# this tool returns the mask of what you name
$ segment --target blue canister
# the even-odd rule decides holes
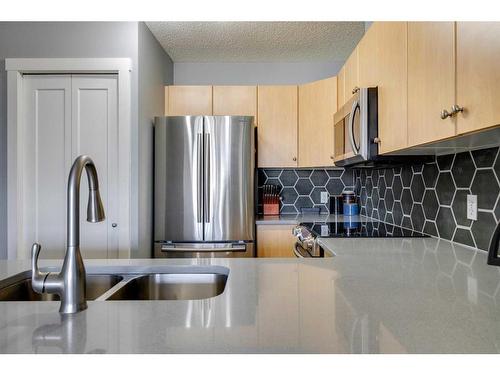
[[[356,196],[354,192],[354,191],[347,190],[342,193],[343,201],[343,214],[347,216],[359,215],[359,207],[356,201]]]
[[[344,215],[348,216],[359,215],[359,207],[357,203],[350,203],[346,204],[343,204],[343,215]]]

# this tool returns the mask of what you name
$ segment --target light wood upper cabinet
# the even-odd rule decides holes
[[[257,225],[257,257],[295,257],[292,247],[295,243],[296,239],[291,232],[295,225]]]
[[[339,109],[342,106],[353,96],[352,92],[354,88],[359,87],[359,76],[358,65],[359,63],[358,46],[357,46],[346,61],[344,65],[340,70],[337,76],[337,105]]]
[[[354,87],[378,87],[378,123],[379,153],[385,154],[440,141],[445,141],[456,136],[500,125],[500,42],[500,22],[373,22],[336,77],[297,86],[169,86],[165,88],[165,115],[255,115],[255,124],[261,127],[258,132],[259,167],[321,167],[333,165],[334,139],[333,114],[352,97]],[[465,110],[441,120],[442,110],[450,112],[455,104]]]
[[[454,116],[442,120],[440,114],[443,109],[449,110],[455,102],[455,35],[453,22],[408,22],[408,146],[412,146],[439,140],[454,136],[456,120]]]
[[[212,86],[181,86],[174,85],[165,87],[165,115],[173,116],[194,115],[212,115]]]
[[[359,87],[373,87],[378,85],[380,80],[378,76],[379,59],[378,50],[377,30],[379,27],[378,22],[371,25],[359,43],[357,48],[358,52],[358,79]]]
[[[408,144],[407,107],[408,109],[407,92],[407,22],[379,22],[372,25],[376,40],[376,52],[377,56],[375,60],[378,91],[378,134],[381,141],[379,148],[379,153],[385,153],[406,148]],[[364,64],[370,64],[369,60]]]
[[[257,135],[258,133],[258,167],[297,167],[298,140],[297,138],[298,132],[298,86],[258,86],[258,115],[259,121]]]
[[[340,70],[337,75],[337,108],[338,108],[342,107],[345,103],[345,95],[344,97],[345,91],[345,64]]]
[[[353,90],[357,87],[359,87],[358,76],[358,47],[356,47],[347,60],[345,64],[344,99],[344,103],[348,101],[353,95]]]
[[[298,159],[299,163],[299,167],[310,167],[329,166],[333,165],[334,141],[334,134],[333,117],[337,109],[337,77],[333,77],[326,79],[299,86],[299,154]]]
[[[255,124],[257,124],[257,86],[213,86],[213,115],[236,115],[255,116]]]
[[[457,133],[460,134],[500,124],[500,22],[457,22],[456,28],[457,44],[457,97],[456,104],[465,108],[464,112],[457,114]]]

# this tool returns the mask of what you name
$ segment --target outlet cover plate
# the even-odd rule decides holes
[[[328,192],[321,192],[320,199],[321,203],[324,204],[328,202]]]
[[[471,194],[467,195],[467,218],[471,220],[477,220],[477,195],[469,195]]]

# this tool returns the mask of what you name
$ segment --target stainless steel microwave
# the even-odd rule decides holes
[[[344,167],[374,161],[378,155],[378,87],[359,88],[354,95],[334,116],[334,140],[335,144],[334,157],[335,165]]]

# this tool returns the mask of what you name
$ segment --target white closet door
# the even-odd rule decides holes
[[[23,135],[21,185],[22,193],[21,220],[19,224],[20,246],[28,252],[32,243],[36,241],[42,244],[42,250],[41,257],[48,258],[60,257],[65,253],[66,237],[66,183],[71,160],[71,76],[60,76],[28,75],[23,78],[24,98],[24,113],[25,131]]]
[[[105,210],[106,218],[102,223],[90,223],[86,221],[86,214],[88,194],[88,182],[86,177],[81,180],[80,209],[81,213],[80,218],[80,246],[84,258],[112,258],[118,256],[118,226],[112,227],[113,222],[117,224],[118,212],[118,130],[117,117],[118,113],[117,96],[117,75],[72,75],[72,155],[73,159],[82,154],[87,154],[93,159],[97,169],[101,196]]]
[[[23,143],[21,154],[23,170],[21,176],[22,199],[21,203],[22,215],[19,223],[20,245],[28,253],[32,243],[36,241],[42,244],[41,258],[61,258],[66,253],[66,199],[67,180],[70,168],[75,158],[82,154],[88,154],[94,161],[99,175],[100,191],[106,214],[106,220],[100,223],[87,223],[86,216],[88,193],[88,183],[85,172],[81,179],[80,210],[81,225],[80,236],[80,245],[84,259],[117,257],[119,232],[118,213],[118,128],[117,76],[113,75],[31,75],[24,77],[23,83],[24,99],[24,116],[25,131],[22,135]],[[118,223],[115,228],[111,223]]]

